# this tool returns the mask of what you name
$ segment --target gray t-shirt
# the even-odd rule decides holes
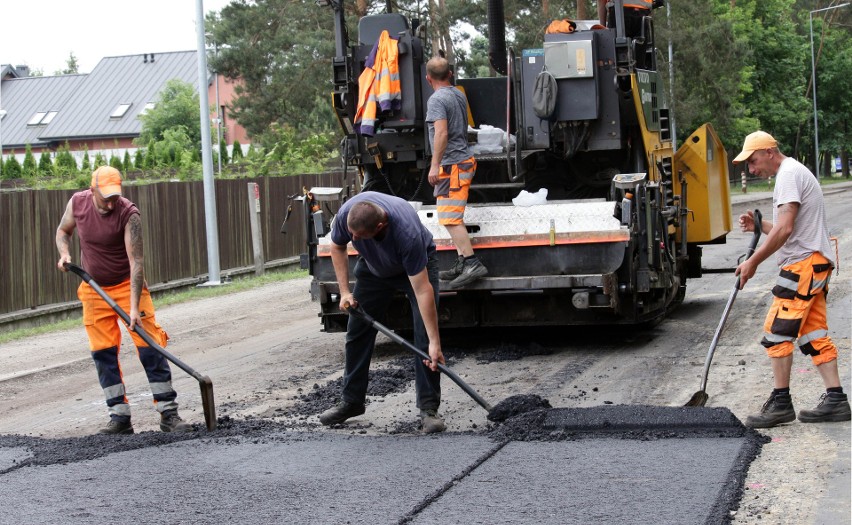
[[[448,138],[448,143],[440,165],[447,165],[456,164],[466,160],[472,156],[467,140],[467,103],[465,97],[459,90],[452,86],[446,86],[440,88],[432,94],[427,103],[427,110],[426,119],[428,127],[430,145],[434,152],[434,122],[440,120],[447,120]]]
[[[420,220],[416,212],[410,203],[400,198],[377,192],[366,191],[359,194],[346,201],[333,219],[330,235],[332,242],[338,245],[345,245],[351,241],[354,247],[363,258],[371,272],[378,277],[393,277],[403,274],[414,276],[426,267],[429,255],[436,250],[432,235]],[[348,212],[354,204],[362,201],[371,202],[379,206],[386,211],[389,218],[387,232],[381,240],[373,239],[353,240],[347,226]]]
[[[783,267],[805,259],[815,252],[819,252],[836,265],[834,254],[830,244],[822,190],[816,178],[803,164],[788,156],[781,164],[776,175],[776,182],[773,195],[773,221],[777,223],[778,207],[788,203],[800,203],[793,231],[787,241],[776,253],[777,264]]]

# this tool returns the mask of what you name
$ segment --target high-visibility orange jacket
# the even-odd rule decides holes
[[[629,8],[644,9],[648,9],[648,10],[652,9],[653,1],[651,0],[630,0],[624,3],[624,7]]]
[[[363,135],[374,135],[379,110],[380,111],[397,110],[401,108],[401,91],[398,58],[398,45],[397,40],[391,38],[386,30],[381,33],[379,39],[365,62],[365,67],[359,78],[359,94],[355,120],[355,128]]]

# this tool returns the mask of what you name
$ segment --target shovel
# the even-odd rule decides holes
[[[203,376],[158,344],[148,335],[138,323],[133,329],[146,343],[151,348],[199,381],[204,416],[207,429],[211,431],[216,429],[217,423],[215,412],[213,385],[211,379],[207,376]],[[92,287],[122,319],[129,327],[130,319],[128,315],[91,277],[87,272],[80,267],[72,263],[65,263],[64,267],[78,275],[81,279]]]
[[[390,338],[397,343],[416,354],[427,361],[431,361],[430,356],[390,329],[377,321],[363,310],[358,307],[350,305],[346,311],[368,322],[377,330]],[[462,379],[445,365],[438,363],[437,365],[438,369],[456,383],[459,387],[488,412],[492,412],[493,407],[486,401]]]
[[[700,386],[700,390],[696,392],[686,404],[687,407],[704,407],[709,397],[705,391],[710,367],[720,335],[729,315],[733,303],[740,288],[740,279],[738,275],[733,290],[727,302],[722,316],[713,338],[706,358],[703,373],[703,377]],[[754,218],[755,230],[747,253],[744,259],[748,259],[754,252],[757,246],[761,233],[762,216],[759,210],[754,209]]]

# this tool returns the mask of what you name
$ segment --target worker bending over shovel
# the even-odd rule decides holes
[[[163,432],[179,432],[192,430],[191,426],[183,421],[177,413],[176,393],[172,387],[170,367],[164,356],[148,346],[133,329],[138,324],[161,346],[166,347],[168,336],[156,321],[153,303],[144,280],[142,226],[139,210],[134,203],[122,196],[121,176],[117,169],[104,165],[93,172],[90,189],[75,193],[68,202],[56,234],[56,243],[59,253],[58,269],[66,272],[65,263],[71,263],[70,244],[75,228],[80,238],[82,266],[115,302],[130,315],[129,330],[148,378],[155,406],[161,416],[160,427]],[[82,282],[77,291],[83,310],[83,319],[100,383],[106,398],[110,420],[98,433],[107,434],[130,434],[134,432],[119,360],[119,352],[122,335],[119,326],[119,315],[88,283]]]
[[[446,427],[438,412],[440,401],[440,375],[437,364],[445,364],[438,330],[437,309],[439,285],[436,249],[431,233],[422,224],[412,206],[403,199],[376,192],[367,191],[359,194],[345,202],[334,218],[331,229],[331,256],[340,292],[340,308],[345,311],[349,306],[358,306],[372,316],[380,317],[386,312],[396,291],[404,291],[411,304],[415,346],[428,354],[431,360],[415,357],[416,405],[420,410],[423,433],[442,432]],[[318,416],[323,425],[341,424],[348,419],[365,413],[369,366],[374,348],[377,331],[370,322],[358,316],[349,315],[345,343],[345,364],[341,402]],[[349,267],[347,245],[350,241],[359,254],[354,268],[355,286],[352,292],[349,286]]]
[[[758,226],[767,236],[765,242],[747,259],[737,267],[736,274],[740,276],[740,289],[754,275],[759,264],[774,253],[781,270],[772,292],[774,298],[764,325],[764,336],[761,342],[771,359],[775,388],[760,412],[747,418],[746,425],[755,428],[767,428],[794,421],[796,416],[790,392],[790,380],[795,341],[803,354],[810,356],[825,383],[826,391],[815,409],[799,411],[798,418],[803,423],[850,421],[850,406],[839,380],[836,346],[828,335],[826,309],[828,285],[835,262],[832,257],[822,190],[814,175],[802,164],[780,152],[775,139],[766,132],[758,131],[747,136],[741,153],[734,159],[734,163],[747,162],[749,172],[762,178],[776,177],[773,199],[773,221],[763,220],[761,225],[755,225],[752,211],[740,216],[739,221],[742,231],[753,231]]]

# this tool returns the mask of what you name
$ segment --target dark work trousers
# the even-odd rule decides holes
[[[359,256],[354,269],[355,285],[353,293],[360,307],[366,312],[381,322],[385,315],[395,290],[404,292],[410,301],[413,319],[414,345],[428,355],[429,341],[425,327],[409,277],[405,273],[389,278],[378,277],[369,270],[366,263]],[[350,314],[348,321],[345,349],[345,367],[342,397],[344,402],[364,404],[367,392],[369,367],[374,348],[377,331],[370,323]],[[414,356],[415,371],[416,405],[422,410],[438,409],[440,402],[440,373],[432,371],[422,363],[422,357]],[[427,263],[427,270],[434,292],[436,307],[438,303],[439,280],[437,256],[432,252]]]

